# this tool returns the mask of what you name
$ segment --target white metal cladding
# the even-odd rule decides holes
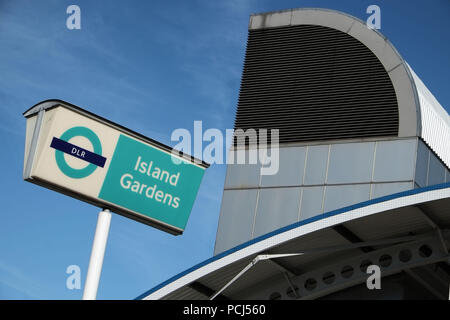
[[[377,214],[389,210],[426,203],[433,201],[450,197],[450,186],[444,188],[416,193],[395,198],[361,207],[328,217],[279,233],[247,246],[237,251],[231,253],[221,258],[199,267],[167,284],[159,289],[151,293],[142,299],[149,300],[160,299],[178,289],[193,282],[210,273],[227,266],[237,261],[248,257],[284,243],[293,239],[309,234],[318,230],[341,224],[347,222],[360,218]]]
[[[450,167],[450,149],[449,145],[450,139],[450,117],[447,112],[423,83],[409,65],[408,66],[415,84],[419,99],[421,116],[421,129],[420,136],[441,159],[445,163],[447,167]]]

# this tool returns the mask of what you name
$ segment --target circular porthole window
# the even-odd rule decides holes
[[[269,296],[269,300],[281,300],[281,294],[278,292],[274,292]]]
[[[344,266],[341,271],[341,276],[346,279],[350,278],[353,274],[354,272],[354,268],[350,266],[346,265],[348,266]]]
[[[336,277],[334,273],[332,272],[327,272],[323,275],[322,280],[323,282],[328,285],[333,283],[334,282]]]
[[[391,265],[392,263],[392,256],[387,254],[383,254],[379,259],[379,264],[381,267],[385,267],[385,268]]]
[[[317,282],[314,278],[310,278],[306,280],[304,285],[306,290],[310,291],[314,290],[317,286]]]
[[[288,297],[293,298],[297,298],[299,295],[299,291],[297,286],[295,286],[294,285],[295,293],[291,287],[289,287],[286,289],[286,293]]]
[[[428,245],[424,244],[419,249],[419,255],[423,258],[427,258],[431,256],[433,252],[432,248]]]
[[[370,260],[369,260],[366,259],[361,262],[360,267],[361,272],[367,273],[366,272],[368,267],[373,264]]]
[[[411,260],[412,256],[412,254],[410,250],[408,249],[404,249],[399,252],[399,260],[404,263],[405,263]]]

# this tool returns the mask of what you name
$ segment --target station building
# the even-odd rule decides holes
[[[450,118],[446,111],[389,41],[378,31],[367,27],[365,23],[345,13],[323,9],[294,9],[282,11],[251,15],[244,67],[235,121],[235,129],[263,128],[279,130],[279,172],[275,175],[260,175],[260,164],[228,164],[213,257],[168,280],[140,296],[143,299],[448,299],[450,278],[449,253],[450,227]],[[382,277],[380,290],[369,290],[366,285],[368,265],[379,265]]]

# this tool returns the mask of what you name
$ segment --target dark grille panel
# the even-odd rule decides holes
[[[347,34],[337,30],[321,26],[301,25],[267,29],[249,30],[246,54],[235,124],[235,129],[262,128],[280,130],[280,142],[296,142],[317,140],[385,136],[396,136],[398,132],[398,110],[395,92],[389,77],[379,60],[366,46]]]

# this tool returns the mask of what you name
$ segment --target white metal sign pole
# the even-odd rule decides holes
[[[97,223],[96,230],[91,253],[87,276],[86,279],[83,296],[83,300],[96,300],[98,286],[102,269],[103,260],[107,242],[110,225],[111,218],[111,214],[108,209],[104,209],[99,213]]]

